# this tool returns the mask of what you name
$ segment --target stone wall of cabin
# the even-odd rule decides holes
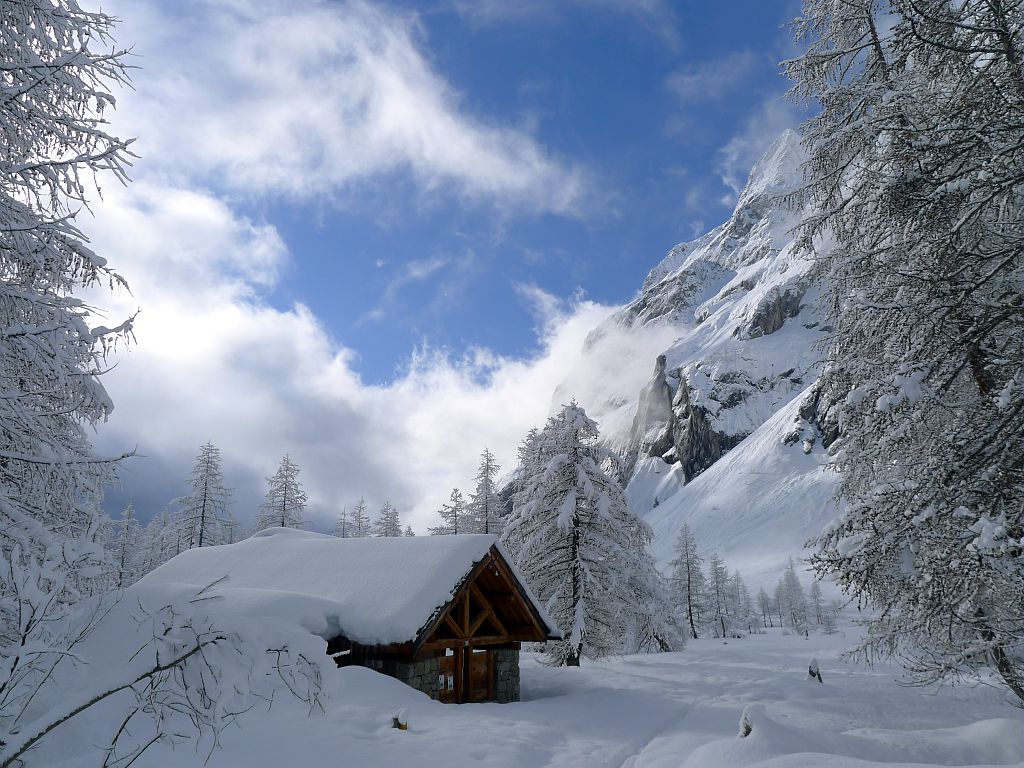
[[[439,666],[437,658],[433,657],[414,661],[383,659],[374,659],[365,661],[365,666],[387,675],[395,678],[401,682],[425,693],[433,699],[437,699],[439,694]]]
[[[520,683],[519,650],[509,649],[497,649],[492,652],[494,671],[494,700],[499,703],[516,702],[520,700]]]

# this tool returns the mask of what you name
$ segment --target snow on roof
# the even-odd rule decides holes
[[[273,617],[293,622],[326,639],[340,634],[366,645],[410,642],[436,611],[453,597],[462,580],[497,541],[491,534],[379,538],[343,538],[286,528],[270,528],[236,544],[191,549],[181,553],[143,578],[142,584],[182,584],[204,587],[227,576],[216,588],[235,610],[248,615]]]

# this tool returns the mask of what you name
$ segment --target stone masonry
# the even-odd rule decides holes
[[[520,684],[519,651],[512,649],[497,649],[492,652],[494,668],[494,700],[499,703],[516,702],[520,700]]]
[[[438,659],[432,657],[415,661],[381,660],[371,660],[365,665],[370,668],[392,677],[412,687],[425,693],[435,700],[439,696],[439,668]]]

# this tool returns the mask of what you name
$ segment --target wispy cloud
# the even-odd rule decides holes
[[[723,99],[735,91],[763,62],[763,56],[759,56],[749,51],[738,51],[710,60],[687,65],[672,73],[666,82],[671,92],[684,103],[693,103]]]
[[[540,20],[555,21],[564,16],[567,11],[590,13],[598,12],[631,18],[663,43],[674,48],[680,44],[678,32],[678,17],[669,0],[567,0],[557,3],[544,0],[452,0],[451,6],[471,23],[481,26],[527,22],[534,23]]]
[[[125,9],[121,38],[134,41],[141,63],[136,90],[123,94],[118,116],[124,131],[141,136],[139,145],[149,168],[161,167],[173,174],[186,174],[234,194],[274,193],[304,198],[327,195],[342,197],[365,185],[399,174],[408,176],[422,193],[447,193],[465,201],[528,211],[575,214],[588,194],[587,170],[550,152],[533,135],[498,124],[472,112],[423,52],[425,32],[414,15],[358,1],[301,0],[284,7],[266,0],[237,0],[224,4],[206,0],[185,0],[178,4],[132,4]]]

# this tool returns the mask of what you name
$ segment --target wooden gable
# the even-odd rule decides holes
[[[492,547],[487,554],[466,577],[452,599],[420,632],[414,644],[415,652],[467,646],[499,646],[525,642],[540,642],[555,638],[496,547]]]

